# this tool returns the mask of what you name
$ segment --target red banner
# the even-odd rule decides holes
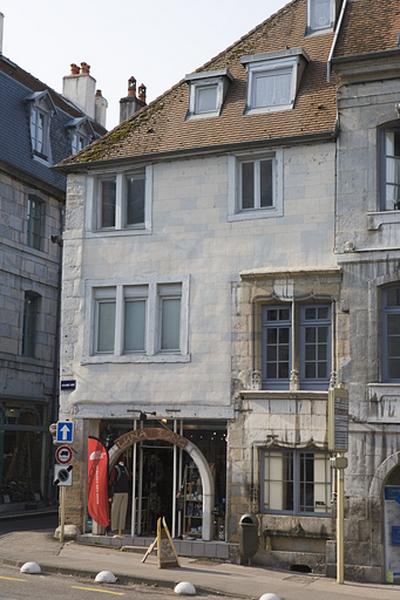
[[[89,437],[88,440],[88,513],[92,519],[102,526],[107,527],[110,521],[109,514],[108,479],[108,453],[102,442],[95,438]]]

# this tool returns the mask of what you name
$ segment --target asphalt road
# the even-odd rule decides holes
[[[92,600],[110,598],[125,600],[171,600],[179,597],[170,590],[156,589],[149,586],[128,586],[110,585],[106,586],[91,583],[86,580],[78,579],[71,577],[43,575],[21,575],[18,570],[11,567],[0,566],[0,600],[20,600],[33,599],[42,600],[46,598],[60,600]],[[225,600],[220,596],[201,596],[206,600]]]

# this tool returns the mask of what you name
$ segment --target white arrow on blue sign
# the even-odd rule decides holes
[[[57,421],[56,436],[56,443],[72,444],[74,437],[74,423],[69,421]]]

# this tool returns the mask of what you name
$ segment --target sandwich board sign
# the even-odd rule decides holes
[[[150,545],[141,562],[144,563],[150,554],[155,550],[157,551],[158,567],[159,569],[168,568],[175,568],[180,566],[177,553],[170,533],[166,522],[165,517],[159,517],[157,523],[157,536],[154,541]]]

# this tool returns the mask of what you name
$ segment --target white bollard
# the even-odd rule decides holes
[[[272,593],[266,593],[261,596],[259,600],[280,600],[280,598],[274,594]]]
[[[41,568],[37,563],[33,562],[27,562],[20,568],[20,572],[22,573],[29,574],[41,574]]]
[[[96,575],[95,580],[96,583],[104,583],[113,584],[117,582],[117,579],[115,575],[110,571],[101,571]]]
[[[194,586],[189,582],[180,582],[175,586],[174,591],[176,594],[181,595],[188,595],[192,596],[196,595],[196,590]]]

